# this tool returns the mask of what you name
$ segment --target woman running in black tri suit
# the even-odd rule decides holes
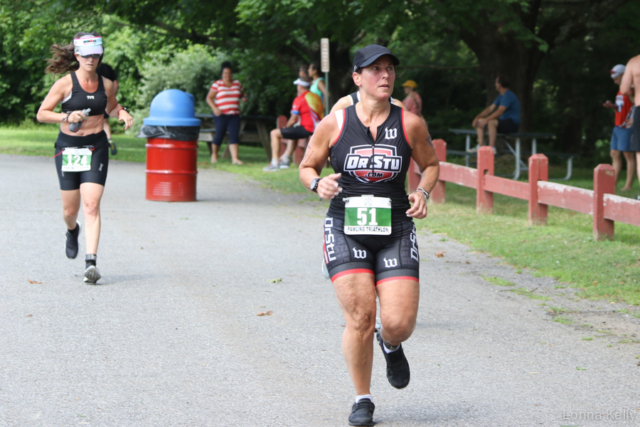
[[[305,187],[332,201],[324,224],[324,256],[346,323],[342,344],[343,352],[356,392],[356,399],[349,417],[349,425],[372,426],[374,406],[370,389],[373,355],[373,342],[376,314],[376,294],[380,302],[381,326],[377,338],[387,363],[387,378],[393,387],[402,388],[408,385],[410,378],[409,366],[401,344],[411,336],[416,322],[419,299],[419,255],[413,218],[426,218],[428,194],[436,184],[439,172],[439,164],[426,126],[422,119],[389,102],[395,79],[395,66],[400,62],[389,50],[381,46],[371,45],[360,50],[355,56],[353,78],[360,91],[360,102],[331,114],[321,121],[310,143],[300,167],[300,178]],[[412,158],[424,172],[419,189],[408,195],[405,190],[406,174]],[[320,179],[319,174],[328,155],[335,173]]]
[[[85,218],[86,255],[85,262],[84,283],[95,284],[101,277],[96,264],[101,225],[100,203],[106,181],[109,161],[109,143],[103,128],[103,118],[105,112],[125,123],[125,130],[133,124],[133,117],[116,101],[113,81],[97,75],[96,70],[102,59],[103,54],[102,37],[97,33],[82,33],[76,34],[71,44],[64,46],[54,44],[51,48],[53,56],[45,72],[57,74],[70,73],[55,82],[38,111],[37,120],[43,123],[61,123],[60,133],[55,144],[55,162],[59,179],[63,208],[63,218],[67,226],[65,251],[68,258],[75,259],[78,253],[78,240],[80,229],[77,219],[81,201]],[[52,110],[62,102],[62,113],[57,113]],[[72,128],[78,125],[82,126],[74,132]]]

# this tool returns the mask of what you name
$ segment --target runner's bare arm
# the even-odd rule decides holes
[[[117,101],[115,97],[115,86],[112,81],[102,77],[104,86],[107,97],[107,105],[105,111],[112,117],[117,117],[117,111],[113,111],[119,106]]]
[[[70,92],[72,83],[71,78],[69,75],[58,79],[51,88],[40,107],[37,114],[37,120],[42,123],[62,123],[67,121],[67,113],[57,113],[53,111],[56,107],[64,98],[67,93]]]
[[[304,157],[299,167],[300,179],[304,186],[309,189],[313,180],[319,177],[323,167],[329,156],[329,149],[331,145],[338,138],[339,131],[334,113],[330,114],[319,123],[319,124],[310,140]],[[324,199],[329,199],[341,191],[337,181],[341,175],[339,174],[332,174],[323,178],[319,183],[317,191],[320,197]]]
[[[439,174],[439,163],[434,149],[431,143],[431,138],[425,123],[422,119],[415,115],[405,114],[404,118],[410,145],[412,148],[412,158],[418,165],[422,173],[422,177],[419,186],[428,192],[431,192],[437,182]],[[409,199],[413,206],[407,211],[407,215],[419,219],[427,217],[427,207],[425,198],[421,192],[417,191],[410,194]]]
[[[109,80],[105,78],[101,77],[99,78],[103,78],[106,93],[108,98],[107,102],[107,106],[105,111],[112,117],[116,117],[125,124],[125,131],[133,125],[133,117],[126,111],[123,108],[118,102],[116,98],[116,88],[114,84]]]
[[[620,92],[624,95],[628,96],[631,99],[633,99],[632,85],[633,81],[632,74],[633,76],[633,69],[632,71],[633,64],[632,64],[635,58],[632,58],[627,65],[620,84]]]

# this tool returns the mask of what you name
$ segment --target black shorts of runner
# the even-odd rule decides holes
[[[392,224],[392,234],[387,236],[375,235],[345,235],[344,230],[344,223],[341,219],[326,217],[324,227],[324,259],[332,281],[345,275],[359,273],[370,273],[375,275],[376,285],[390,280],[408,280],[419,281],[419,253],[415,226],[412,220]]]
[[[88,182],[99,184],[104,186],[106,182],[109,160],[109,146],[105,131],[96,134],[84,136],[71,136],[60,132],[55,145],[55,162],[61,190],[76,190],[80,188],[80,184]],[[62,150],[67,147],[89,147],[93,149],[91,159],[91,170],[80,172],[68,172],[62,171]]]
[[[635,107],[633,115],[633,123],[632,127],[633,131],[631,138],[630,145],[630,151],[640,152],[640,107]]]
[[[307,131],[303,126],[297,126],[293,127],[288,127],[280,128],[281,133],[284,139],[289,139],[294,140],[307,138],[312,135],[312,132]]]
[[[500,133],[505,134],[516,133],[519,129],[519,124],[515,122],[511,119],[499,119],[498,122],[497,132]]]

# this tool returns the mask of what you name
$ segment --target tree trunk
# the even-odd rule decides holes
[[[350,93],[354,87],[352,76],[352,63],[349,46],[341,45],[334,43],[330,43],[330,72],[329,76],[330,108],[342,97]]]

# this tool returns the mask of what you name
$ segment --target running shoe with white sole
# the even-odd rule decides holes
[[[66,233],[66,237],[65,250],[67,258],[72,259],[76,259],[78,252],[78,241],[81,229],[80,224],[76,222],[76,232],[75,234],[68,230]]]
[[[84,273],[84,283],[91,284],[96,284],[97,282],[101,277],[101,275],[99,271],[96,266],[92,265],[88,266],[90,267],[87,267]]]
[[[370,399],[364,398],[358,402],[353,404],[351,413],[349,417],[349,426],[374,426],[373,418],[373,414],[375,409],[375,405]]]
[[[288,169],[290,166],[290,161],[287,157],[287,159],[280,159],[278,165],[279,168],[282,169]]]
[[[270,163],[269,165],[263,168],[263,171],[266,172],[270,172],[277,171],[280,169],[278,165],[276,164]]]
[[[385,345],[381,337],[380,328],[376,334],[379,344],[381,348],[387,364],[387,378],[390,384],[397,389],[401,389],[407,386],[410,380],[410,371],[408,362],[403,351],[402,345],[400,344],[398,349],[390,353],[386,352],[384,347]]]

